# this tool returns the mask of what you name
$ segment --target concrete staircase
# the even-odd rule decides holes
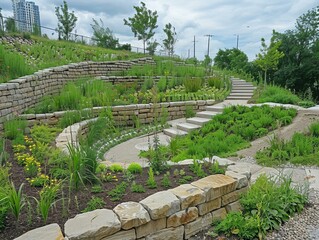
[[[195,117],[184,119],[175,120],[170,122],[171,127],[163,130],[164,134],[171,137],[182,136],[188,134],[190,131],[198,129],[208,122],[216,115],[222,113],[225,106],[222,104],[217,104],[219,105],[207,106],[205,111],[197,112]],[[229,96],[226,98],[227,102],[232,102],[232,101],[236,102],[236,100],[249,100],[252,96],[255,88],[252,84],[247,82],[243,80],[232,78],[232,90]]]

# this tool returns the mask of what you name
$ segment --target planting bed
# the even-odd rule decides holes
[[[155,180],[157,184],[157,188],[149,189],[146,185],[148,177],[148,168],[144,168],[142,174],[134,174],[134,181],[138,184],[142,184],[146,191],[142,193],[135,193],[131,191],[131,187],[132,179],[125,179],[125,175],[121,172],[115,173],[108,171],[110,181],[101,183],[101,192],[97,193],[92,193],[95,185],[87,184],[84,186],[81,185],[79,191],[71,190],[67,187],[68,181],[66,180],[62,183],[65,187],[58,195],[57,199],[51,211],[50,210],[46,224],[53,223],[58,223],[62,229],[66,220],[73,217],[85,209],[92,197],[100,197],[105,203],[96,208],[105,208],[112,209],[121,202],[132,201],[139,201],[156,192],[176,187],[182,183],[186,183],[200,179],[191,171],[189,165],[184,166],[173,166],[168,170],[169,176],[166,171],[158,175],[155,174]],[[5,220],[6,227],[0,232],[0,239],[12,239],[32,229],[45,225],[43,221],[37,212],[36,202],[33,198],[39,199],[39,193],[43,187],[32,187],[27,179],[23,167],[18,165],[17,161],[13,157],[11,142],[7,140],[6,145],[6,150],[10,156],[8,162],[11,166],[10,171],[10,178],[17,187],[24,183],[22,191],[27,197],[29,203],[25,205],[17,222],[14,216],[10,212]],[[109,195],[109,191],[115,188],[119,184],[125,181],[129,181],[128,186],[123,196],[118,200],[112,201]],[[171,186],[162,187],[161,183],[165,173],[168,176]],[[208,175],[212,173],[203,168]],[[187,181],[184,176],[190,176]],[[182,173],[182,176],[176,173]],[[179,180],[184,178],[183,182]]]

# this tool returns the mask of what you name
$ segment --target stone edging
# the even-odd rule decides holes
[[[210,225],[215,220],[223,219],[229,211],[239,211],[241,208],[239,201],[240,195],[248,190],[249,185],[250,173],[227,171],[225,175],[218,174],[209,176],[188,184],[184,184],[172,189],[155,193],[139,202],[127,202],[117,205],[113,210],[107,209],[100,209],[89,212],[76,215],[74,218],[68,220],[64,225],[65,238],[64,238],[60,227],[56,224],[52,224],[29,231],[16,239],[20,240],[32,239],[34,240],[51,239],[66,239],[70,240],[77,239],[103,239],[107,240],[126,239],[143,239],[147,240],[154,239],[187,239],[201,231]]]

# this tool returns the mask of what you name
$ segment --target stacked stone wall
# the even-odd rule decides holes
[[[209,227],[213,221],[224,219],[228,212],[235,211],[239,211],[241,208],[239,201],[240,195],[248,190],[249,179],[250,175],[242,174],[227,170],[225,175],[212,175],[196,181],[190,184],[185,184],[169,190],[158,192],[138,202],[127,202],[121,203],[113,209],[100,209],[89,212],[76,215],[74,218],[68,220],[64,225],[64,230],[65,238],[59,225],[55,224],[51,224],[31,231],[19,237],[19,240],[31,239],[35,240],[50,239],[66,239],[71,240],[78,239],[92,239],[115,240],[121,239],[132,240],[138,239],[142,240],[184,239],[188,239]],[[42,238],[46,233],[46,237]]]
[[[90,76],[95,77],[109,75],[113,73],[129,69],[134,65],[154,64],[153,58],[141,58],[139,59],[131,60],[127,61],[89,62],[76,63],[63,66],[55,67],[42,70],[30,75],[19,78],[0,85],[0,127],[2,127],[2,123],[12,116],[21,114],[25,109],[32,107],[37,103],[38,103],[43,96],[57,94],[60,90],[67,82],[76,80],[80,78]]]

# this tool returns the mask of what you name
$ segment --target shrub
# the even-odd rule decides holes
[[[171,182],[169,178],[169,174],[170,175],[168,171],[166,174],[165,173],[161,182],[161,185],[166,188],[172,187],[171,186]]]
[[[149,168],[148,174],[148,178],[147,183],[148,187],[152,189],[155,188],[157,188],[157,184],[154,177],[153,169],[151,168]]]
[[[185,118],[190,118],[195,116],[196,114],[194,111],[193,106],[188,106],[190,105],[186,106],[185,114]]]
[[[36,125],[32,127],[31,131],[31,135],[33,139],[37,142],[46,143],[51,143],[56,137],[57,133],[61,131],[61,129],[53,127],[50,127],[46,125]]]
[[[93,196],[89,201],[88,200],[87,207],[81,212],[87,212],[92,211],[98,209],[102,209],[105,205],[106,204],[104,200],[101,198]]]
[[[109,167],[110,171],[115,172],[123,172],[124,169],[122,165],[118,164],[113,164]]]
[[[132,163],[128,166],[127,170],[133,174],[138,174],[142,173],[142,168],[140,164],[134,162]]]
[[[216,87],[214,88],[221,89],[223,86],[223,82],[220,78],[220,77],[215,76],[217,77],[212,77],[207,79],[208,85],[211,87]]]
[[[121,182],[123,183],[118,184],[114,189],[108,192],[108,194],[111,198],[109,199],[112,201],[119,201],[124,195],[128,186],[129,185],[125,182]]]
[[[203,82],[201,78],[188,78],[184,80],[185,91],[188,93],[191,92],[196,92],[200,89],[201,89]]]
[[[131,191],[134,192],[138,193],[142,193],[146,192],[145,188],[142,186],[144,185],[138,184],[135,183],[137,182],[133,181],[131,187]]]

